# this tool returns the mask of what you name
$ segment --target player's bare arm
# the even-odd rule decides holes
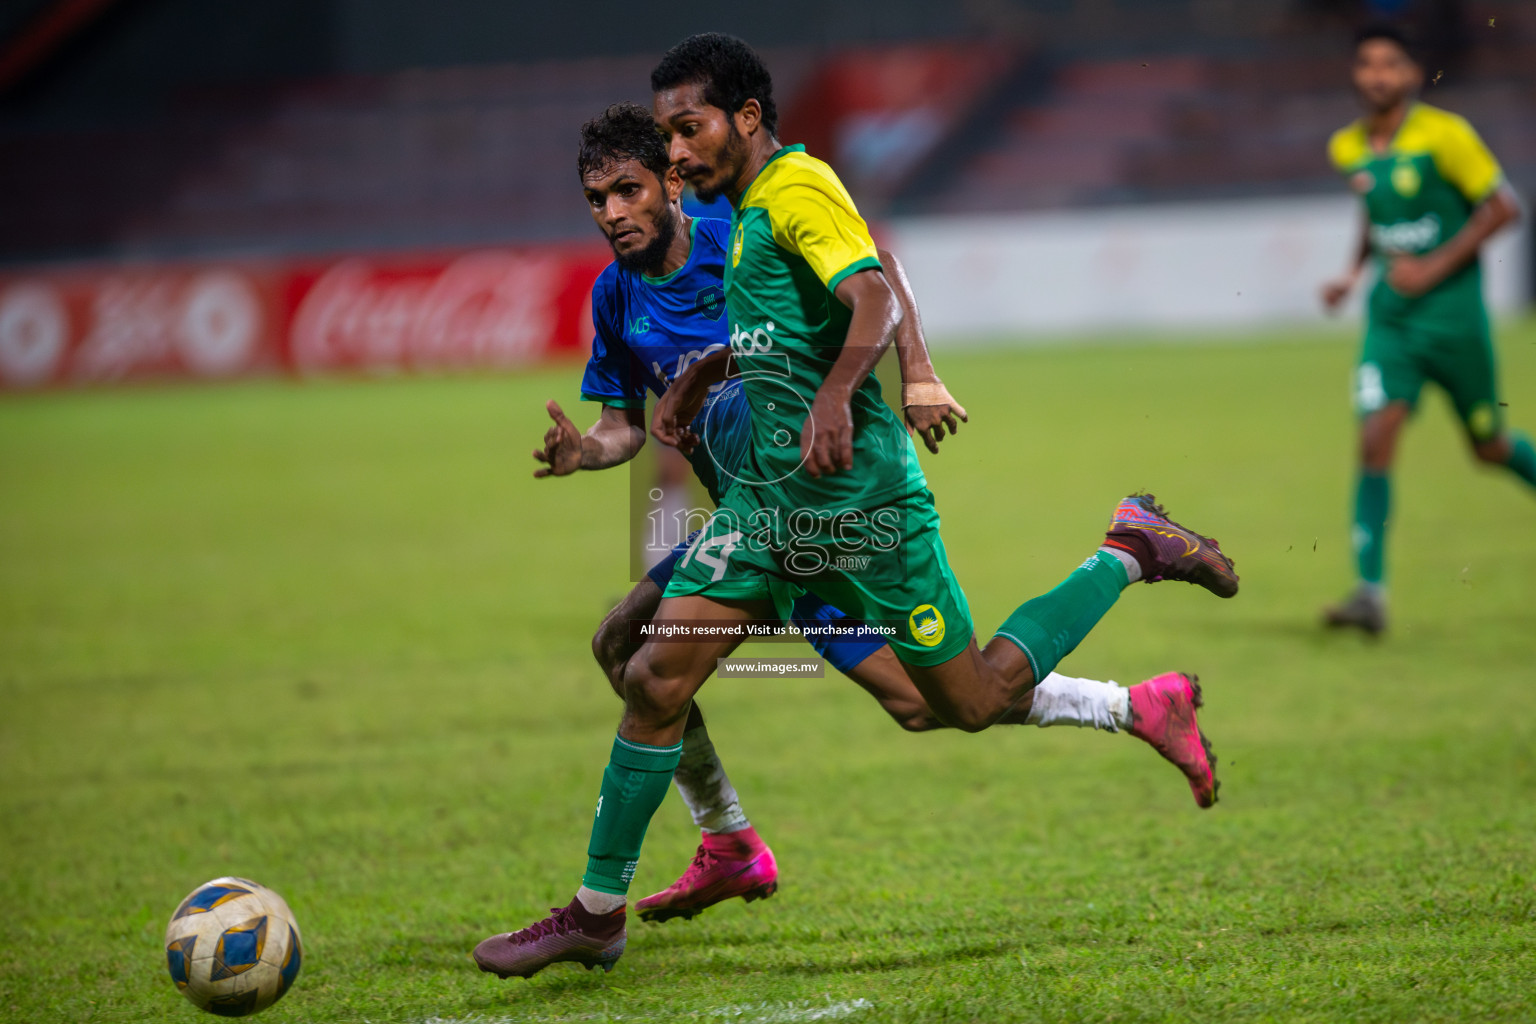
[[[854,430],[850,396],[875,367],[902,320],[902,310],[889,284],[880,270],[865,270],[843,279],[833,294],[853,312],[841,352],[816,394],[801,433],[801,455],[812,478],[852,468]]]
[[[1406,296],[1423,295],[1474,259],[1482,245],[1493,235],[1519,219],[1518,205],[1507,186],[1498,189],[1477,207],[1459,231],[1443,244],[1422,256],[1400,256],[1393,259],[1386,273],[1387,280],[1393,289]]]
[[[704,405],[711,388],[725,380],[729,370],[729,350],[721,349],[690,365],[671,385],[658,401],[652,420],[652,433],[663,443],[678,449],[686,454],[692,451],[700,439],[690,426]]]
[[[546,432],[543,448],[533,450],[533,458],[546,465],[534,471],[535,478],[570,475],[578,470],[601,470],[622,464],[634,458],[646,441],[643,410],[604,406],[601,416],[585,434],[580,433],[558,404],[552,400],[545,406],[554,424]]]
[[[1322,300],[1327,313],[1335,313],[1357,284],[1371,253],[1371,246],[1368,217],[1362,212],[1360,219],[1358,235],[1351,265],[1343,274],[1326,282],[1322,290]]]
[[[947,429],[950,436],[957,432],[957,419],[968,422],[967,412],[950,394],[934,368],[927,348],[916,298],[903,266],[894,254],[884,249],[878,249],[877,253],[888,283],[896,294],[903,316],[894,338],[903,383],[902,404],[907,426],[918,434],[929,451],[936,454]]]

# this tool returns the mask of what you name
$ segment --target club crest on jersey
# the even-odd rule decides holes
[[[738,225],[732,248],[732,267],[739,266],[744,246],[744,224]]]
[[[913,609],[909,616],[909,628],[915,642],[926,647],[934,647],[943,641],[945,634],[945,623],[941,613],[932,604],[924,604]]]
[[[696,311],[711,321],[717,321],[726,309],[724,291],[719,285],[710,285],[697,292],[695,299],[695,307]]]
[[[1406,198],[1411,198],[1418,193],[1422,185],[1422,177],[1418,169],[1409,158],[1399,158],[1391,173],[1391,180],[1394,190],[1400,195]]]

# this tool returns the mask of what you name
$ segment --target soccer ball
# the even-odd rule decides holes
[[[298,926],[289,907],[276,892],[248,879],[221,876],[198,887],[181,902],[169,922],[166,933],[167,968],[178,989],[197,1007],[221,1016],[244,1016],[261,1011],[279,999],[292,985],[301,967],[302,947]]]

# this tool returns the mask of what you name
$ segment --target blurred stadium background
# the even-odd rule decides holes
[[[1394,490],[1393,629],[1379,644],[1318,629],[1316,611],[1348,584],[1354,314],[1325,325],[1316,289],[1346,263],[1358,213],[1323,152],[1328,134],[1357,114],[1348,78],[1350,27],[1381,13],[1418,21],[1431,37],[1429,99],[1471,119],[1526,197],[1536,188],[1536,0],[805,0],[705,6],[488,0],[0,0],[0,1020],[127,1022],[193,1018],[165,975],[165,917],[194,883],[225,874],[253,877],[285,894],[305,929],[304,975],[266,1022],[805,1021],[1536,1020],[1536,716],[1532,715],[1531,495],[1511,480],[1480,479],[1443,408],[1415,428]],[[945,517],[946,543],[983,633],[1075,565],[1117,496],[1144,485],[1222,540],[1245,576],[1240,600],[1216,603],[1194,588],[1135,588],[1064,668],[1127,683],[1173,668],[1201,672],[1224,785],[1218,809],[1197,813],[1178,774],[1130,740],[1064,729],[905,737],[854,688],[832,679],[709,688],[710,729],[786,874],[781,896],[661,929],[637,926],[618,972],[550,971],[506,986],[474,971],[466,954],[488,932],[533,920],[571,887],[617,705],[588,656],[591,629],[628,585],[619,512],[656,479],[640,470],[533,483],[528,452],[547,426],[546,399],[575,400],[591,281],[609,259],[575,184],[577,126],[614,99],[647,100],[647,72],[667,45],[707,27],[736,32],[763,49],[775,74],[785,136],[830,159],[913,278],[944,376],[973,422],[924,466]],[[1529,429],[1536,401],[1531,236],[1523,226],[1485,254],[1511,420]],[[636,891],[661,889],[689,859],[698,835],[672,798],[651,827]]]
[[[574,186],[572,153],[578,124],[614,99],[647,100],[647,71],[665,46],[704,24],[687,4],[646,13],[606,0],[570,5],[468,0],[279,0],[236,6],[185,0],[13,0],[0,10],[0,378],[8,388],[141,376],[524,363],[585,348],[585,291],[606,258]],[[886,242],[907,260],[937,341],[1006,336],[1015,341],[1100,329],[1230,328],[1317,318],[1316,282],[1343,264],[1352,229],[1352,203],[1324,159],[1326,135],[1357,112],[1345,75],[1349,26],[1372,16],[1406,17],[1430,40],[1428,99],[1470,117],[1525,195],[1536,179],[1536,5],[1522,0],[972,0],[952,4],[797,2],[716,11],[703,20],[761,47],[774,70],[786,137],[833,161]],[[1529,230],[1503,237],[1490,263],[1490,297],[1501,311],[1523,307],[1532,293]]]

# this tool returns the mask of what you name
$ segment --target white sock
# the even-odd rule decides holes
[[[612,894],[592,889],[583,885],[578,889],[577,898],[585,909],[590,913],[597,915],[609,914],[625,906],[627,901],[625,896]]]
[[[1050,673],[1033,691],[1033,702],[1026,722],[1039,726],[1072,725],[1116,732],[1131,725],[1131,717],[1128,690],[1112,682],[1102,682]]]
[[[1129,552],[1111,546],[1105,545],[1098,548],[1098,551],[1114,557],[1120,561],[1126,570],[1128,580],[1128,584],[1137,582],[1142,579],[1143,575],[1139,561]]]
[[[708,833],[729,833],[748,828],[750,823],[740,807],[738,795],[727,776],[704,726],[684,732],[681,759],[674,773],[674,782],[696,825]]]

